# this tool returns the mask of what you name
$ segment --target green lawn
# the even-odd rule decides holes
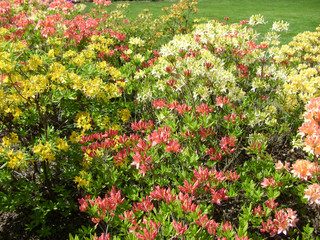
[[[315,28],[320,25],[320,0],[198,0],[198,4],[199,12],[194,17],[196,18],[205,17],[209,19],[216,19],[223,20],[224,17],[230,17],[229,22],[238,22],[245,19],[249,20],[250,16],[256,14],[262,14],[267,22],[267,24],[259,27],[259,31],[263,33],[267,32],[271,27],[273,22],[277,20],[283,20],[289,22],[290,26],[288,32],[282,34],[281,41],[283,43],[288,43],[292,38],[300,32],[309,31],[315,31]],[[166,7],[178,2],[177,0],[167,0],[165,1],[147,1],[125,2],[130,4],[128,11],[128,17],[133,19],[141,10],[148,8],[153,14],[155,18],[159,17],[162,13],[162,8]],[[121,1],[110,4],[110,10],[115,9],[116,4],[125,3]],[[93,3],[87,3],[87,11],[92,7]]]

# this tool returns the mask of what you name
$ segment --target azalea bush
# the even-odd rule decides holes
[[[129,47],[124,45],[125,35],[102,26],[104,18],[99,17],[93,18],[88,15],[82,15],[71,2],[57,1],[51,2],[49,6],[43,5],[37,1],[30,4],[23,1],[1,2],[1,69],[1,131],[3,135],[1,153],[1,159],[3,170],[1,174],[2,196],[1,209],[12,210],[22,206],[31,211],[31,220],[26,227],[32,231],[39,231],[39,235],[46,236],[52,233],[46,219],[57,215],[68,217],[76,208],[76,201],[80,193],[75,184],[82,184],[82,162],[78,142],[84,134],[95,129],[104,130],[111,128],[120,128],[121,123],[128,121],[130,113],[121,97],[125,84],[118,69],[128,61],[124,51]]]
[[[265,22],[260,14],[238,23],[219,22],[215,20],[195,25],[189,16],[197,11],[195,1],[183,0],[164,11],[164,15],[155,21],[146,9],[135,19],[126,19],[126,4],[119,4],[116,10],[108,12],[109,1],[94,1],[97,7],[82,15],[83,5],[60,0],[27,2],[21,1],[0,1],[0,96],[1,100],[0,113],[1,144],[0,153],[1,211],[12,211],[19,208],[30,215],[25,228],[43,238],[63,233],[74,239],[264,239],[277,236],[290,239],[314,239],[319,232],[319,216],[318,118],[319,104],[316,81],[319,74],[317,53],[318,47],[318,33],[304,33],[287,46],[279,47],[278,32],[288,29],[288,23],[277,21],[265,36],[260,36],[254,27]],[[286,149],[303,149],[301,158],[279,158],[274,152],[286,144]],[[295,83],[294,78],[304,80],[303,76],[308,76],[315,83],[311,86]],[[65,226],[59,223],[62,219],[76,220],[80,223],[76,226]],[[299,44],[306,47],[304,51],[292,50]],[[301,38],[308,39],[310,46],[299,42]]]

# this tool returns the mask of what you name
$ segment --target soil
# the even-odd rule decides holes
[[[43,240],[47,238],[39,238],[39,237],[36,231],[37,230],[31,231],[26,230],[25,227],[29,220],[27,216],[30,214],[30,210],[23,209],[10,212],[0,212],[0,240]],[[80,225],[88,225],[89,221],[88,216],[79,212],[74,212],[70,217],[65,217],[57,212],[52,214],[48,219],[50,227],[56,232],[46,239],[55,240],[64,240],[69,239],[69,233],[73,230],[74,232],[82,226]]]

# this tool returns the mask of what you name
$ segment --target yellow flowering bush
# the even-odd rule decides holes
[[[111,29],[116,26],[122,17],[120,12],[111,13],[108,22],[94,15],[82,15],[79,8],[75,9],[73,3],[56,0],[44,5],[40,2],[7,1],[9,11],[2,12],[3,6],[1,1],[0,8],[0,117],[1,143],[0,163],[3,170],[0,180],[1,184],[11,194],[1,193],[4,200],[1,204],[1,211],[14,209],[23,206],[30,209],[35,220],[39,214],[43,216],[36,221],[31,221],[27,227],[32,230],[37,229],[43,237],[51,234],[46,225],[46,214],[57,209],[69,214],[76,209],[75,201],[82,187],[92,188],[91,174],[97,171],[92,165],[92,157],[89,152],[85,155],[79,154],[79,143],[83,137],[95,131],[105,131],[111,129],[121,130],[131,117],[130,103],[125,103],[126,82],[122,73],[129,74],[130,56],[125,52],[129,50],[129,38],[117,28]],[[143,55],[137,51],[137,59],[144,61]],[[104,158],[104,153],[100,152],[100,157]],[[40,205],[45,207],[38,209]],[[132,64],[134,70],[136,65]]]
[[[284,98],[286,103],[285,105],[287,109],[291,110],[297,108],[303,108],[304,105],[313,98],[320,96],[319,88],[320,78],[320,50],[319,46],[320,42],[320,28],[318,27],[316,32],[306,32],[300,33],[287,45],[282,46],[274,56],[276,62],[280,64],[288,73],[284,86]]]

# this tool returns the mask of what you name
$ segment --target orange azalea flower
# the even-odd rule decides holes
[[[316,121],[320,121],[320,97],[312,99],[311,99],[309,103],[306,107],[308,111],[305,115],[306,118],[311,120],[311,119]]]
[[[308,186],[308,189],[305,190],[305,194],[304,198],[308,199],[308,200],[310,204],[315,206],[316,205],[320,205],[320,188],[319,184],[313,184]]]
[[[311,153],[315,155],[319,155],[320,153],[320,136],[318,135],[309,135],[304,139],[304,143],[305,147],[304,150]]]
[[[297,177],[300,179],[308,180],[308,178],[310,178],[312,179],[313,174],[316,170],[316,168],[315,164],[307,160],[299,159],[292,165],[292,169],[291,171],[293,174],[293,176]]]
[[[316,121],[312,120],[310,121],[305,121],[299,129],[300,132],[308,135],[312,135],[316,133],[320,133],[320,127]]]

